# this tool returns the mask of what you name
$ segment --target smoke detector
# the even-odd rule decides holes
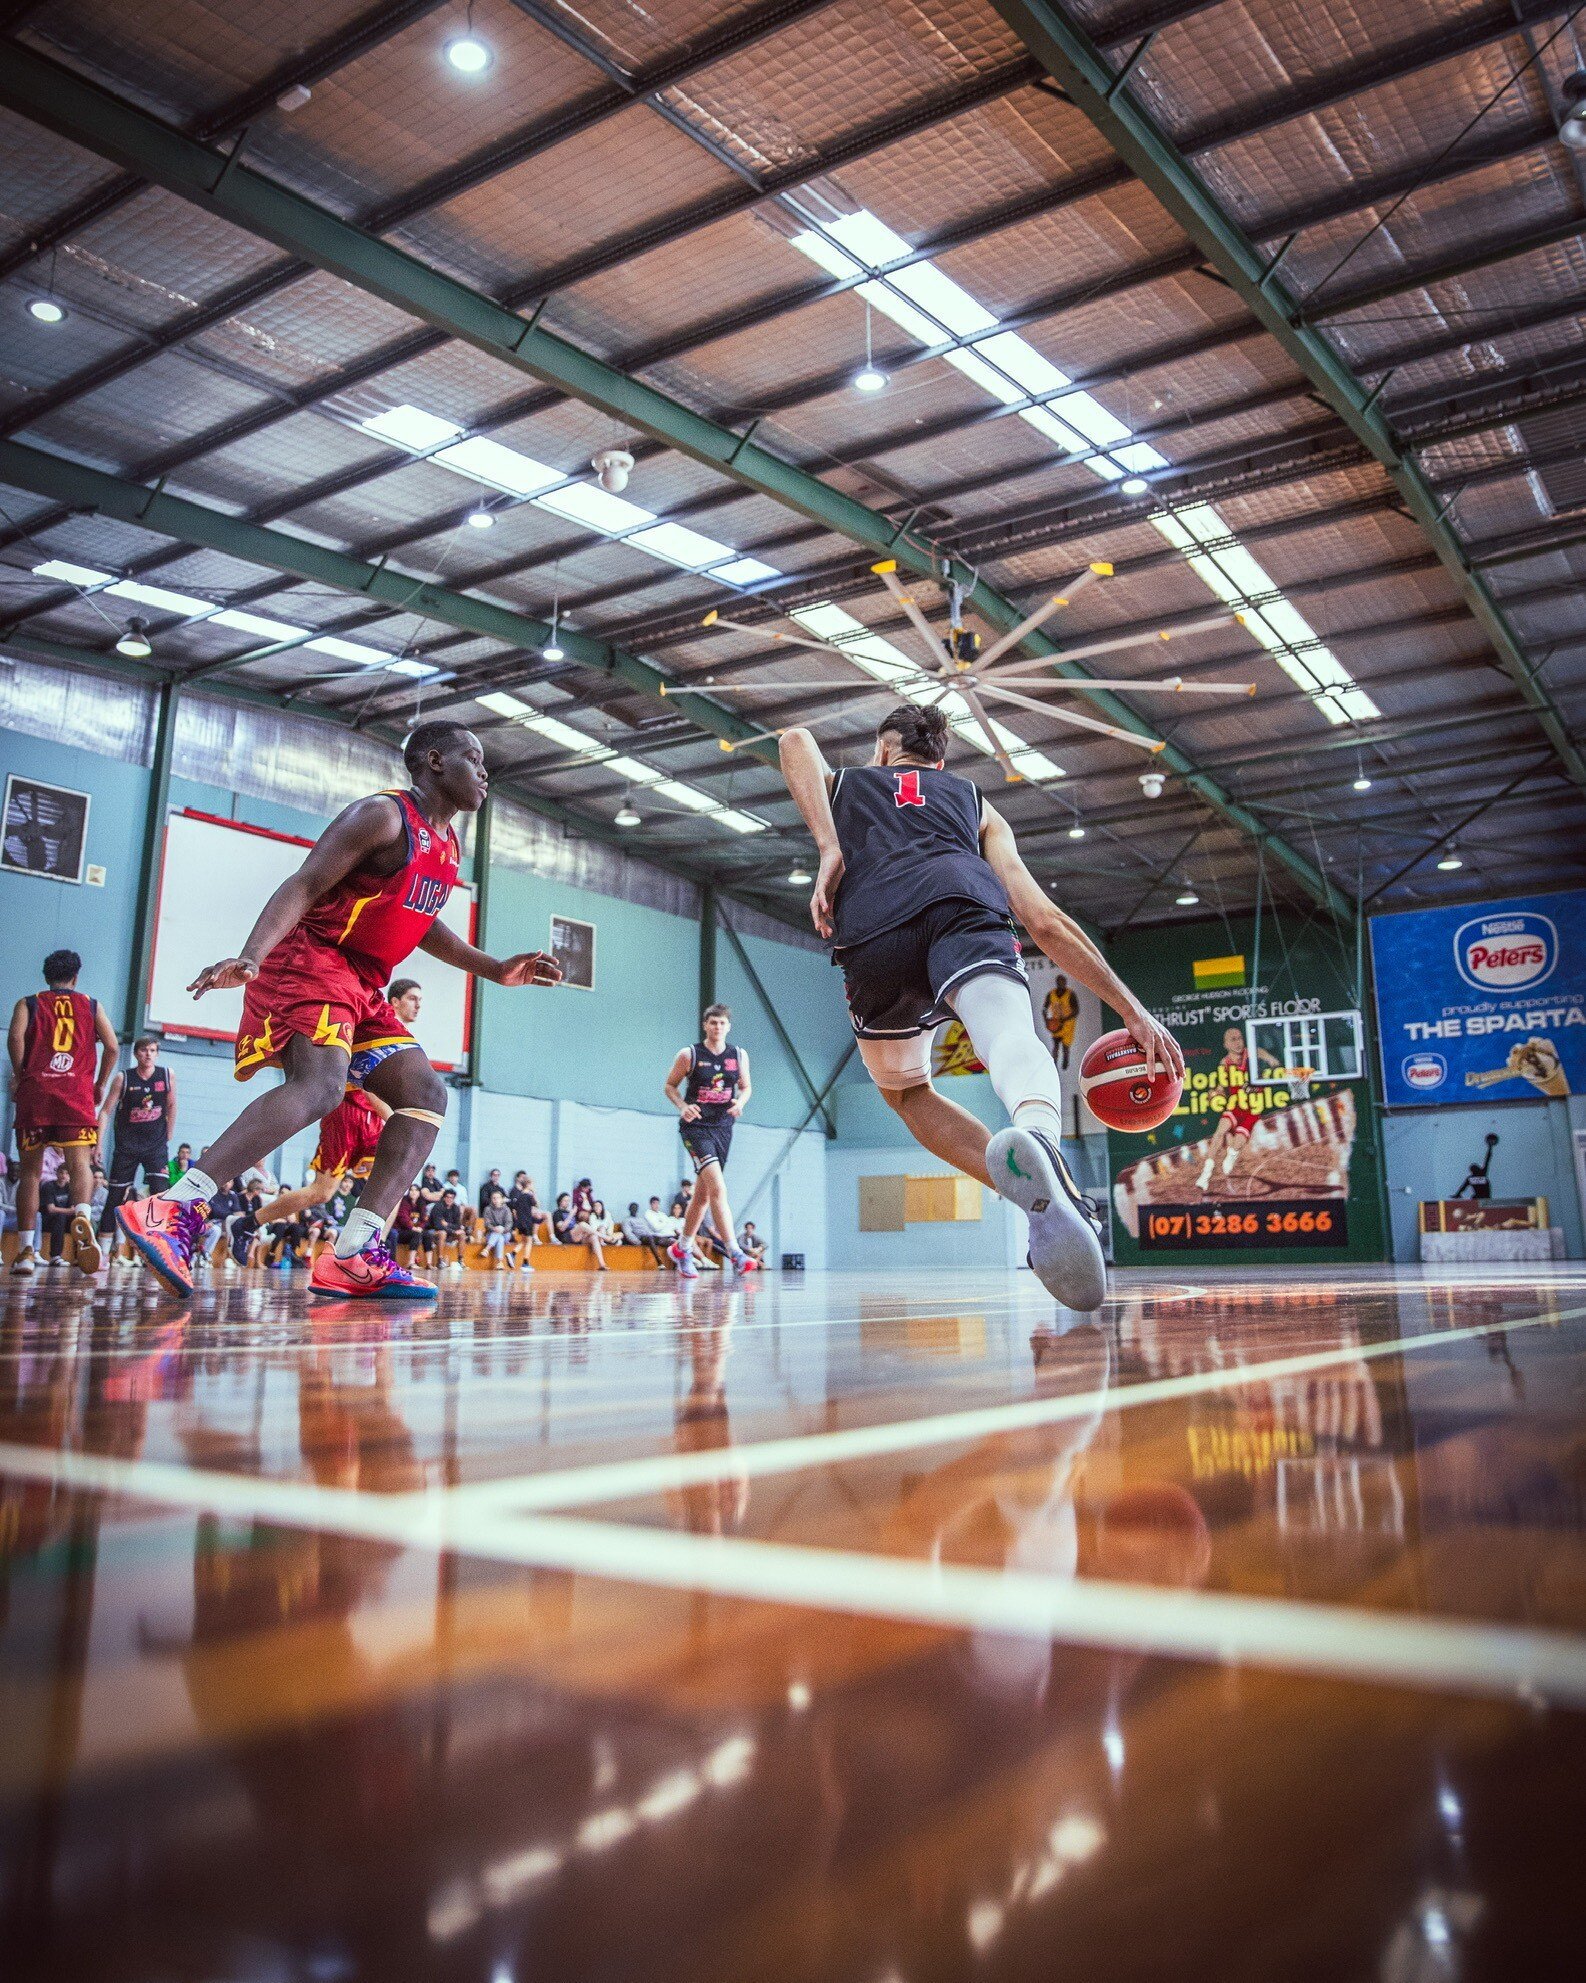
[[[1165,785],[1165,774],[1160,771],[1152,770],[1140,773],[1139,782],[1143,795],[1148,799],[1156,799],[1161,796]]]
[[[613,494],[619,493],[625,489],[634,466],[634,456],[626,448],[615,447],[601,450],[593,456],[591,463],[602,489]]]

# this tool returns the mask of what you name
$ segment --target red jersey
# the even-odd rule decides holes
[[[97,1120],[95,1076],[98,1056],[97,1001],[76,990],[46,990],[27,998],[28,1020],[21,1072],[15,1083],[14,1095],[17,1129],[22,1131],[95,1125]]]
[[[372,989],[382,987],[427,934],[458,879],[461,846],[453,828],[438,829],[425,819],[409,792],[391,792],[402,813],[406,837],[406,863],[389,877],[359,870],[346,877],[310,908],[297,928],[343,953],[359,978]]]

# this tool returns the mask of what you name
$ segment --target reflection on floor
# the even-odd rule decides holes
[[[873,1983],[943,1977],[1539,1977],[1579,1973],[1579,1786],[1586,1777],[1586,1272],[1484,1276],[1372,1272],[1122,1279],[1097,1319],[1055,1312],[1028,1276],[771,1277],[736,1287],[468,1280],[420,1314],[307,1306],[268,1275],[227,1280],[178,1308],[129,1270],[92,1284],[5,1289],[0,1317],[0,1938],[9,1976],[90,1979],[678,1978]]]

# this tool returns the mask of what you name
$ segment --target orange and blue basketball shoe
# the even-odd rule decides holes
[[[116,1219],[122,1235],[170,1290],[185,1298],[193,1292],[192,1262],[208,1220],[208,1206],[202,1201],[180,1202],[163,1195],[126,1201],[116,1208]]]
[[[322,1299],[355,1299],[374,1298],[412,1300],[437,1300],[438,1288],[420,1280],[398,1264],[382,1239],[377,1238],[359,1253],[339,1259],[329,1247],[322,1248],[315,1258],[309,1284],[309,1294]]]

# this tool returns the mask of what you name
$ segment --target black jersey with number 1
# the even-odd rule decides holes
[[[983,798],[972,781],[940,768],[893,765],[847,768],[835,774],[830,799],[845,867],[834,911],[834,947],[839,951],[912,921],[936,903],[951,900],[971,901],[1003,917],[1010,915],[1007,892],[980,850]]]

